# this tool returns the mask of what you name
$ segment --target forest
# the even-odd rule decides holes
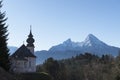
[[[105,55],[99,56],[89,53],[84,53],[86,54],[81,54],[71,58],[62,60],[55,60],[52,58],[48,58],[42,65],[38,65],[37,68],[37,72],[45,72],[49,74],[52,78],[54,80],[120,80],[120,55],[119,55],[115,57],[112,57],[114,56],[107,54],[109,55]]]

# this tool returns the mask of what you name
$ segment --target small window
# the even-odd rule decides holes
[[[27,68],[27,62],[24,62],[24,67]]]
[[[29,61],[29,67],[31,67],[31,61]]]

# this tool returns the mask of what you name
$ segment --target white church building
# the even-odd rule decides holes
[[[28,39],[25,41],[27,41],[27,45],[25,47],[24,43],[20,48],[17,49],[15,53],[12,54],[10,58],[11,60],[11,70],[16,73],[23,73],[32,72],[36,72],[36,56],[34,54],[34,48],[35,48],[33,43],[34,43],[35,40],[34,39],[31,31],[30,29],[30,34],[28,35]]]

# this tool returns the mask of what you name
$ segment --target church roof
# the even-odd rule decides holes
[[[26,57],[37,57],[35,55],[31,53],[29,49],[23,44],[15,53],[10,56],[16,59],[23,60],[25,60]]]

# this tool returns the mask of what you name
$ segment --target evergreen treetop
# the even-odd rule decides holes
[[[1,11],[2,5],[2,1],[0,1],[0,67],[1,67],[7,71],[10,69],[10,65],[9,56],[9,49],[7,47],[7,43],[8,37],[7,39],[8,35],[8,31],[7,29],[8,25],[7,27],[5,22],[7,19],[5,16],[5,12],[3,12]]]

